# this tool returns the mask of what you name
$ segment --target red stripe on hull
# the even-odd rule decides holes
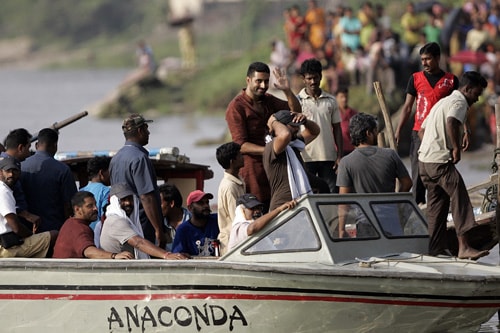
[[[48,300],[55,301],[59,300],[66,301],[140,301],[145,300],[149,301],[166,300],[190,300],[203,299],[226,300],[256,300],[279,301],[323,302],[358,303],[389,305],[417,306],[432,307],[474,308],[500,308],[500,302],[479,302],[469,303],[450,301],[421,301],[360,298],[325,296],[278,295],[227,294],[213,294],[193,293],[179,294],[174,294],[72,294],[0,294],[0,300]]]

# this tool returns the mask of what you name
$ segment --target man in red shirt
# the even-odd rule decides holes
[[[267,122],[270,116],[280,110],[290,110],[297,113],[303,112],[300,103],[290,88],[287,76],[282,69],[276,68],[273,73],[276,79],[275,88],[282,91],[287,98],[287,102],[267,93],[269,86],[270,70],[268,66],[261,62],[253,62],[248,68],[246,80],[247,85],[245,89],[231,101],[226,110],[226,119],[233,141],[239,144],[244,158],[244,167],[239,171],[246,185],[246,191],[257,196],[258,200],[264,204],[264,212],[268,211],[270,200],[270,186],[263,167],[262,159],[267,131]]]
[[[92,193],[85,191],[79,191],[73,197],[71,201],[74,215],[65,221],[59,232],[55,245],[53,258],[80,258],[103,259],[132,259],[133,255],[129,252],[125,251],[118,253],[113,253],[105,251],[96,247],[94,243],[94,234],[89,224],[97,219],[97,210],[95,198]]]
[[[415,73],[409,79],[406,91],[406,99],[402,109],[399,123],[395,133],[395,139],[399,144],[401,131],[411,114],[413,105],[416,99],[416,107],[415,118],[411,138],[410,150],[411,170],[413,185],[413,194],[417,204],[422,204],[426,203],[425,188],[419,176],[418,167],[418,151],[422,140],[417,136],[423,122],[429,113],[433,105],[442,98],[450,95],[452,91],[458,88],[459,81],[457,77],[451,73],[443,71],[439,66],[440,56],[441,52],[438,43],[432,42],[423,46],[419,51],[423,70]]]

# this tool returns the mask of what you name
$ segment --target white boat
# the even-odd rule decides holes
[[[500,309],[500,267],[452,257],[426,257],[428,240],[425,222],[411,195],[394,193],[381,195],[315,195],[302,198],[293,210],[283,212],[263,229],[220,258],[179,261],[141,260],[126,261],[106,260],[0,259],[0,321],[4,332],[307,332],[474,332]],[[338,208],[342,205],[349,205],[346,226],[351,238],[337,238]]]

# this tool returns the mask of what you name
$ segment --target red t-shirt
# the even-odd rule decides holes
[[[59,232],[59,234],[55,244],[53,258],[85,258],[84,254],[84,250],[90,246],[95,246],[94,241],[94,235],[93,231],[89,226],[89,222],[72,217],[65,221]]]
[[[436,84],[432,87],[428,80],[425,76],[423,72],[418,72],[413,74],[414,81],[414,85],[418,95],[416,97],[416,107],[415,120],[413,130],[415,131],[419,131],[423,122],[436,102],[442,98],[450,95],[455,88],[455,84],[454,75],[448,72],[444,74]]]

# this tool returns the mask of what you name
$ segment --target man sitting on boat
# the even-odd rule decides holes
[[[79,191],[73,197],[71,201],[73,209],[73,216],[66,220],[61,229],[54,248],[54,258],[79,258],[102,259],[132,259],[133,255],[129,252],[125,251],[121,252],[110,252],[97,248],[94,243],[94,234],[92,230],[89,226],[97,217],[97,211],[96,202],[93,194],[87,191]]]
[[[25,128],[18,128],[9,132],[4,141],[5,145],[5,151],[0,153],[0,156],[5,157],[12,157],[18,162],[22,162],[30,156],[30,151],[32,136]],[[36,232],[41,222],[40,216],[30,213],[28,205],[25,195],[23,191],[21,182],[17,181],[14,186],[13,191],[16,202],[17,211],[17,215],[21,222],[23,223],[29,228]]]
[[[263,204],[252,194],[247,193],[239,197],[237,201],[237,205],[230,235],[228,248],[230,250],[246,239],[248,237],[256,233],[262,229],[282,211],[293,208],[296,204],[296,200],[289,201],[269,212],[263,215],[262,214]]]
[[[165,183],[159,186],[159,187],[163,220],[165,228],[166,242],[166,250],[171,251],[177,228],[183,223],[187,221],[191,218],[191,214],[186,208],[182,207],[183,199],[179,189],[173,184]]]
[[[138,205],[139,199],[125,182],[112,185],[110,192],[110,203],[106,211],[106,218],[103,224],[100,241],[102,249],[109,252],[116,253],[124,250],[130,252],[135,259],[148,259],[152,256],[157,258],[174,260],[179,259],[187,259],[186,256],[180,253],[175,253],[168,252],[145,239],[139,219]]]
[[[81,190],[88,191],[94,194],[98,210],[97,220],[91,223],[90,226],[96,233],[96,228],[104,214],[105,209],[109,202],[110,182],[110,177],[109,168],[111,157],[107,156],[96,156],[88,160],[87,165],[87,170],[89,181],[86,186],[79,189]],[[96,237],[96,245],[98,245],[98,237]]]
[[[53,230],[37,234],[33,234],[26,226],[19,222],[16,212],[16,202],[13,193],[14,187],[20,176],[20,165],[13,157],[0,157],[0,258],[17,257],[25,257],[44,258],[52,248],[57,237],[57,231]]]
[[[194,256],[214,256],[218,255],[218,242],[217,237],[219,233],[219,229],[217,219],[217,214],[211,214],[209,199],[213,199],[212,193],[206,193],[200,190],[195,190],[188,195],[187,200],[187,208],[192,214],[191,219],[181,224],[178,228],[173,242],[172,251],[176,253],[187,253]]]

